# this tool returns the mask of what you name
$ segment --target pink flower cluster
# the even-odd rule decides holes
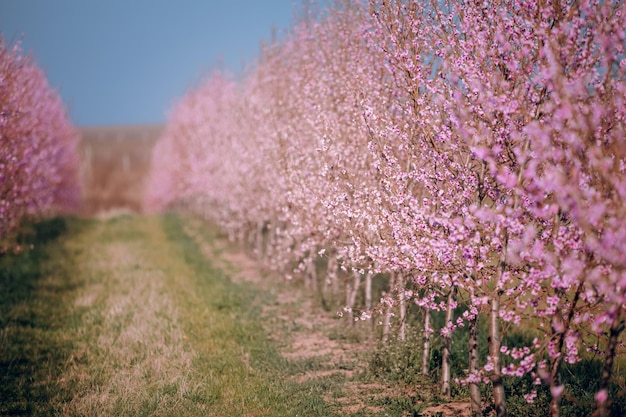
[[[76,208],[80,197],[78,174],[77,146],[79,138],[77,132],[70,123],[58,94],[49,86],[44,73],[27,57],[23,55],[18,45],[10,46],[0,37],[0,246],[3,251],[12,245],[12,238],[22,220],[27,217],[68,210]]]
[[[563,388],[558,377],[562,359],[575,364],[585,344],[599,342],[610,358],[618,354],[626,302],[626,88],[624,2],[513,1],[475,2],[370,1],[368,5],[357,1],[340,2],[321,16],[307,16],[282,40],[264,47],[258,61],[239,82],[218,70],[180,101],[173,113],[165,135],[155,149],[149,205],[157,209],[173,203],[220,223],[232,238],[251,246],[266,264],[287,274],[311,275],[309,264],[319,256],[328,257],[329,271],[325,284],[334,285],[338,265],[348,285],[348,313],[356,308],[350,301],[363,277],[384,272],[398,277],[381,302],[386,319],[393,316],[388,307],[411,300],[426,310],[453,310],[468,304],[470,313],[440,329],[445,339],[466,320],[470,327],[479,319],[489,319],[490,358],[481,369],[470,369],[473,383],[483,375],[496,386],[502,375],[537,375],[553,389],[556,410]],[[541,340],[527,347],[510,348],[500,343],[503,324],[541,332]],[[505,415],[504,391],[493,390],[497,415]],[[508,355],[515,364],[503,368],[500,355]],[[599,382],[604,393],[608,386],[610,374]],[[599,396],[599,408],[606,407],[606,396]],[[536,362],[545,357],[550,359],[540,367]]]

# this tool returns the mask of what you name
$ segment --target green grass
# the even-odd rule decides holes
[[[394,416],[421,415],[429,405],[448,401],[439,397],[438,379],[442,344],[437,334],[433,338],[430,376],[421,376],[420,313],[411,306],[407,342],[391,342],[338,362],[324,353],[287,359],[278,350],[289,351],[294,336],[310,331],[340,345],[353,346],[369,342],[367,329],[338,320],[306,322],[301,319],[306,309],[322,309],[320,299],[302,303],[310,293],[298,282],[287,289],[284,282],[265,276],[261,283],[230,279],[238,270],[222,256],[232,250],[213,227],[171,213],[163,216],[120,216],[104,220],[72,218],[56,218],[23,228],[20,244],[34,249],[0,256],[0,416],[335,416]],[[564,365],[562,374],[567,396],[562,403],[562,415],[579,416],[591,414],[601,361],[589,357],[576,365]],[[505,378],[510,416],[545,415],[550,394],[543,387],[533,405],[526,404],[521,395],[530,388],[530,379]],[[617,357],[611,393],[615,401],[611,416],[626,414],[626,361]],[[467,365],[467,331],[464,327],[453,334],[453,376],[461,376]],[[531,334],[508,333],[505,342],[509,346],[526,344]],[[454,384],[452,401],[468,399],[467,389]],[[481,329],[481,358],[486,356],[485,328]],[[285,302],[276,301],[281,291],[295,291]],[[432,322],[436,328],[443,324],[442,314],[434,313]],[[490,397],[488,385],[482,387],[485,401]]]
[[[51,404],[53,397],[67,397],[55,376],[60,374],[72,350],[72,341],[64,335],[64,328],[76,318],[67,306],[81,282],[68,272],[73,268],[65,260],[71,257],[71,250],[62,244],[55,244],[67,230],[67,223],[62,219],[53,219],[28,228],[20,240],[25,245],[36,244],[33,250],[28,250],[16,255],[5,255],[0,257],[0,399],[0,415],[43,415],[56,411]],[[67,279],[56,279],[63,274]]]
[[[107,220],[55,219],[36,226],[25,238],[25,244],[34,243],[36,248],[18,255],[5,255],[0,260],[0,415],[92,415],[277,416],[336,416],[324,397],[342,382],[332,378],[317,378],[300,382],[290,377],[303,367],[317,364],[285,360],[263,328],[261,306],[271,301],[272,295],[251,286],[233,283],[227,273],[211,264],[184,230],[183,220],[173,214],[162,217],[121,216]]]

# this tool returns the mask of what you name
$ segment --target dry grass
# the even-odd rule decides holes
[[[0,258],[0,394],[0,415],[123,416],[314,416],[403,416],[423,414],[426,404],[413,388],[365,377],[367,334],[319,308],[304,288],[259,270],[256,263],[221,239],[209,227],[173,216],[151,217],[124,214],[96,219],[72,219],[68,232],[49,244],[38,242],[35,250],[14,261]],[[463,411],[457,405],[432,409],[433,415],[452,415]]]
[[[93,314],[87,314],[82,324],[86,336],[77,343],[62,379],[66,389],[78,393],[67,403],[63,404],[63,415],[139,415],[147,404],[153,403],[160,415],[172,415],[190,392],[198,389],[198,383],[189,375],[194,353],[184,342],[185,337],[176,305],[166,290],[163,270],[153,268],[154,260],[140,241],[117,241],[112,243],[99,242],[88,249],[84,262],[88,263],[90,273],[108,278],[85,285],[77,295],[76,305],[91,310]],[[94,373],[94,363],[99,368]]]
[[[65,236],[49,244],[37,243],[36,250],[14,259],[0,257],[0,415],[67,416],[285,416],[303,415],[324,417],[336,415],[323,400],[325,385],[290,380],[290,364],[279,355],[260,323],[261,304],[270,296],[259,289],[233,283],[224,272],[213,267],[200,253],[195,245],[182,231],[181,223],[176,216],[158,217],[124,215],[101,219],[73,219]]]

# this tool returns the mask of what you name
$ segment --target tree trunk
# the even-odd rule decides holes
[[[442,369],[441,367],[442,377],[442,381],[441,392],[443,397],[449,399],[451,395],[451,355],[452,335],[450,331],[446,331],[443,338]],[[448,292],[447,301],[446,317],[444,326],[449,330],[452,323],[454,310],[453,305],[454,305],[456,288],[452,287]]]
[[[368,271],[366,274],[365,281],[365,310],[370,311],[372,307],[372,272]]]
[[[269,260],[273,257],[273,253],[275,249],[275,245],[276,233],[277,223],[270,222],[268,225],[268,229],[267,238],[265,244],[264,254],[266,263],[269,263]]]
[[[349,281],[346,282],[346,302],[348,309],[349,317],[353,325],[354,323],[354,314],[353,310],[355,305],[361,278],[359,272],[355,270],[353,273],[354,278],[351,286]]]
[[[256,246],[255,250],[257,258],[261,260],[262,262],[265,258],[264,257],[264,233],[263,235],[264,227],[264,222],[260,221],[257,224],[256,236],[255,240],[256,240],[255,244]]]
[[[478,338],[478,315],[477,315],[468,322],[469,332],[469,374],[473,375],[477,373],[480,367],[479,361]],[[474,382],[470,382],[469,385],[471,409],[472,417],[477,417],[482,415],[481,396],[478,383]]]
[[[258,258],[258,254],[256,253],[257,231],[257,224],[253,223],[247,223],[245,234],[245,243],[248,251],[252,252],[252,254]]]
[[[405,277],[402,273],[398,272],[397,279],[399,297],[400,317],[400,321],[399,338],[402,342],[406,340],[406,317],[407,309],[405,289],[406,281]]]
[[[306,261],[306,287],[314,293],[317,291],[317,272],[314,258],[310,256]]]
[[[557,357],[551,359],[550,366],[550,392],[553,393],[555,388],[560,385],[560,373],[559,373],[562,357],[562,353]],[[549,417],[560,417],[560,411],[561,395],[556,396],[551,394],[551,397],[549,407]],[[561,334],[559,338],[561,346],[564,338]]]
[[[371,271],[367,271],[365,279],[365,309],[371,316],[372,304],[372,281],[373,275]],[[369,320],[369,324],[367,327],[368,337],[370,340],[373,336],[374,326],[374,321],[371,317]]]
[[[430,366],[430,358],[431,336],[431,311],[428,306],[424,308],[424,326],[422,340],[423,345],[422,362],[422,375],[429,376]]]
[[[331,252],[329,260],[328,269],[328,274],[330,281],[331,291],[333,298],[337,297],[339,293],[338,266],[337,256],[335,252]]]
[[[337,276],[336,261],[333,251],[328,251],[328,258],[326,275],[322,285],[322,303],[325,310],[330,311],[335,302],[334,296],[337,295],[334,293],[330,294],[332,288],[336,285],[334,282]]]
[[[562,351],[566,335],[570,327],[572,319],[576,310],[577,304],[584,286],[584,281],[581,280],[573,297],[568,313],[564,318],[560,311],[557,311],[553,319],[554,321],[552,327],[553,337],[556,336],[556,350],[559,354],[556,358],[551,358],[550,365],[550,386],[551,392],[561,384],[560,377],[560,369],[562,361]],[[561,396],[556,396],[552,395],[549,408],[549,417],[560,417],[560,408]],[[564,294],[556,293],[562,299]],[[555,323],[561,324],[560,326]]]
[[[391,317],[393,310],[393,304],[391,303],[385,306],[385,311],[383,320],[382,339],[383,342],[387,342],[389,336],[391,325]],[[389,289],[389,294],[393,294],[394,289],[395,285],[395,281],[396,273],[392,271],[390,274]]]
[[[501,370],[500,350],[501,344],[499,330],[499,320],[500,298],[500,294],[495,294],[491,301],[491,306],[489,318],[489,335],[488,339],[490,360],[494,368],[491,375],[491,380],[493,387],[493,397],[496,414],[497,417],[507,417],[505,394]]]
[[[610,327],[609,336],[603,367],[598,393],[604,393],[598,403],[596,414],[600,417],[608,417],[609,415],[610,402],[608,398],[608,391],[612,374],[616,348],[619,340],[619,336],[624,329],[623,314],[623,308],[621,305],[616,312]]]

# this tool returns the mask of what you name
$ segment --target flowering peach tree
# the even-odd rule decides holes
[[[23,55],[18,45],[11,46],[0,38],[0,245],[3,251],[14,245],[14,235],[24,218],[76,209],[79,202],[80,193],[78,175],[77,145],[79,136],[67,117],[64,106],[57,93],[50,87],[44,74],[29,57]]]
[[[588,352],[602,352],[603,363],[596,396],[597,415],[608,415],[611,402],[608,395],[615,357],[620,353],[626,301],[626,208],[626,106],[625,7],[623,2],[507,1],[479,3],[425,1],[343,1],[338,2],[318,16],[307,15],[281,40],[263,47],[260,58],[238,82],[217,72],[181,101],[154,156],[153,193],[163,202],[183,201],[225,227],[231,236],[254,249],[264,263],[291,276],[301,274],[315,286],[315,259],[326,258],[327,271],[322,292],[345,281],[345,309],[353,320],[382,318],[384,339],[395,308],[399,307],[402,338],[408,303],[416,304],[422,312],[424,370],[427,374],[431,335],[437,331],[443,340],[441,393],[451,395],[451,335],[462,326],[469,329],[468,372],[458,383],[469,384],[473,415],[480,415],[484,408],[479,385],[491,384],[496,416],[508,415],[503,378],[528,378],[535,385],[523,397],[533,403],[539,385],[545,385],[552,399],[546,413],[557,417],[567,388],[560,380],[562,363],[575,364]],[[532,331],[535,339],[523,346],[507,346],[502,340],[507,331]],[[392,277],[378,305],[372,301],[371,279]],[[487,328],[488,357],[479,358],[479,328]],[[436,310],[445,315],[444,327],[433,330],[429,315]],[[364,288],[363,306],[355,306],[359,289]]]

